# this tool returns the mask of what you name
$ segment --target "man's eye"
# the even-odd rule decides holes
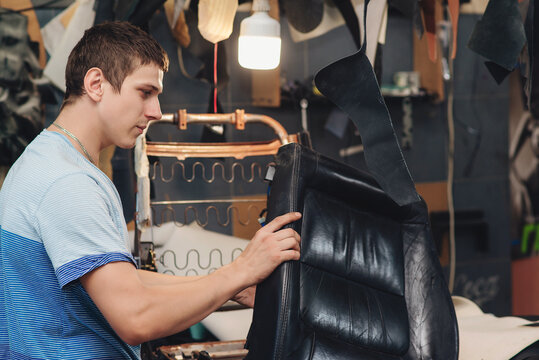
[[[144,97],[148,97],[152,95],[152,91],[145,90],[141,90],[142,93]]]

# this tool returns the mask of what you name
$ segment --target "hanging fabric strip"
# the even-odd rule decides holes
[[[427,39],[429,59],[433,62],[435,62],[437,58],[437,50],[436,27],[436,8],[440,5],[437,0],[427,0],[421,3],[422,10],[424,18],[425,26],[425,30]]]
[[[138,229],[143,231],[150,227],[152,223],[150,199],[149,161],[146,152],[146,132],[137,138],[135,148],[135,160],[134,158],[135,171],[137,178],[137,187],[136,210],[137,216],[135,220]]]
[[[453,60],[456,56],[457,45],[458,25],[459,14],[460,4],[460,0],[448,0],[448,7],[451,21],[452,25],[452,50],[451,57]]]
[[[384,191],[388,193],[394,201],[400,205],[405,205],[420,201],[397,139],[388,110],[379,89],[372,66],[365,53],[366,45],[366,36],[360,50],[354,54],[330,64],[318,72],[315,77],[315,84],[320,91],[340,108],[347,113],[359,130],[362,140],[366,162],[370,171]],[[366,0],[364,18],[366,19],[368,0]]]

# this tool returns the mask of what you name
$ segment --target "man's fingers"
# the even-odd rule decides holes
[[[301,218],[301,214],[297,212],[292,212],[277,217],[259,230],[251,242],[237,260],[242,263],[246,264],[249,269],[246,273],[252,273],[253,284],[257,283],[268,276],[275,268],[278,265],[284,261],[297,260],[300,258],[300,236],[297,232],[290,228],[282,229],[283,226]]]
[[[299,260],[300,258],[300,252],[296,250],[286,250],[281,252],[282,260],[284,261],[295,260]]]
[[[294,230],[290,228],[286,228],[275,232],[272,236],[274,239],[278,240],[282,240],[288,238],[293,238],[297,241],[299,242],[300,240],[300,235]]]
[[[264,228],[268,231],[273,232],[277,231],[285,225],[297,220],[301,218],[301,214],[298,212],[292,212],[277,217],[267,224],[266,224]]]
[[[288,237],[278,242],[278,246],[280,250],[286,250],[293,249],[299,251],[300,249],[299,243],[298,242],[295,238],[291,237]]]

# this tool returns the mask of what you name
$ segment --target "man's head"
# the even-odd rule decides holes
[[[115,91],[119,93],[125,78],[142,65],[155,64],[165,73],[168,69],[168,58],[164,50],[154,38],[139,28],[127,22],[107,22],[93,27],[87,30],[82,38],[73,49],[68,59],[65,76],[66,80],[66,91],[62,107],[70,104],[85,93],[84,80],[86,73],[92,68],[98,68],[102,70],[104,76],[111,85]]]

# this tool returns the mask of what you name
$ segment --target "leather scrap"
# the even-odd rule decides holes
[[[127,21],[129,18],[134,12],[138,5],[140,1],[141,0],[116,0],[114,9],[115,15],[117,20]]]
[[[490,0],[483,16],[476,24],[469,41],[468,46],[471,50],[508,70],[513,70],[517,63],[520,54],[526,42],[526,38],[523,21],[519,9],[518,2],[514,1],[496,0]]]
[[[153,15],[163,4],[167,0],[146,0],[138,2],[136,7],[129,17],[128,21],[148,31],[149,26],[148,24],[149,20]]]
[[[115,17],[114,12],[114,2],[109,0],[96,0],[94,7],[95,14],[94,25],[103,23],[107,21],[113,21]]]
[[[324,0],[282,0],[281,3],[290,25],[300,32],[305,33],[310,32],[318,26],[322,20],[324,9]]]
[[[499,86],[505,79],[512,71],[508,70],[505,68],[491,61],[487,61],[484,63],[491,75]]]
[[[360,132],[367,166],[383,190],[387,192],[396,203],[403,205],[419,201],[419,197],[400,148],[391,120],[389,113],[382,96],[371,64],[365,53],[366,40],[359,51],[352,55],[339,60],[320,70],[315,76],[315,83],[320,92],[348,114]]]

